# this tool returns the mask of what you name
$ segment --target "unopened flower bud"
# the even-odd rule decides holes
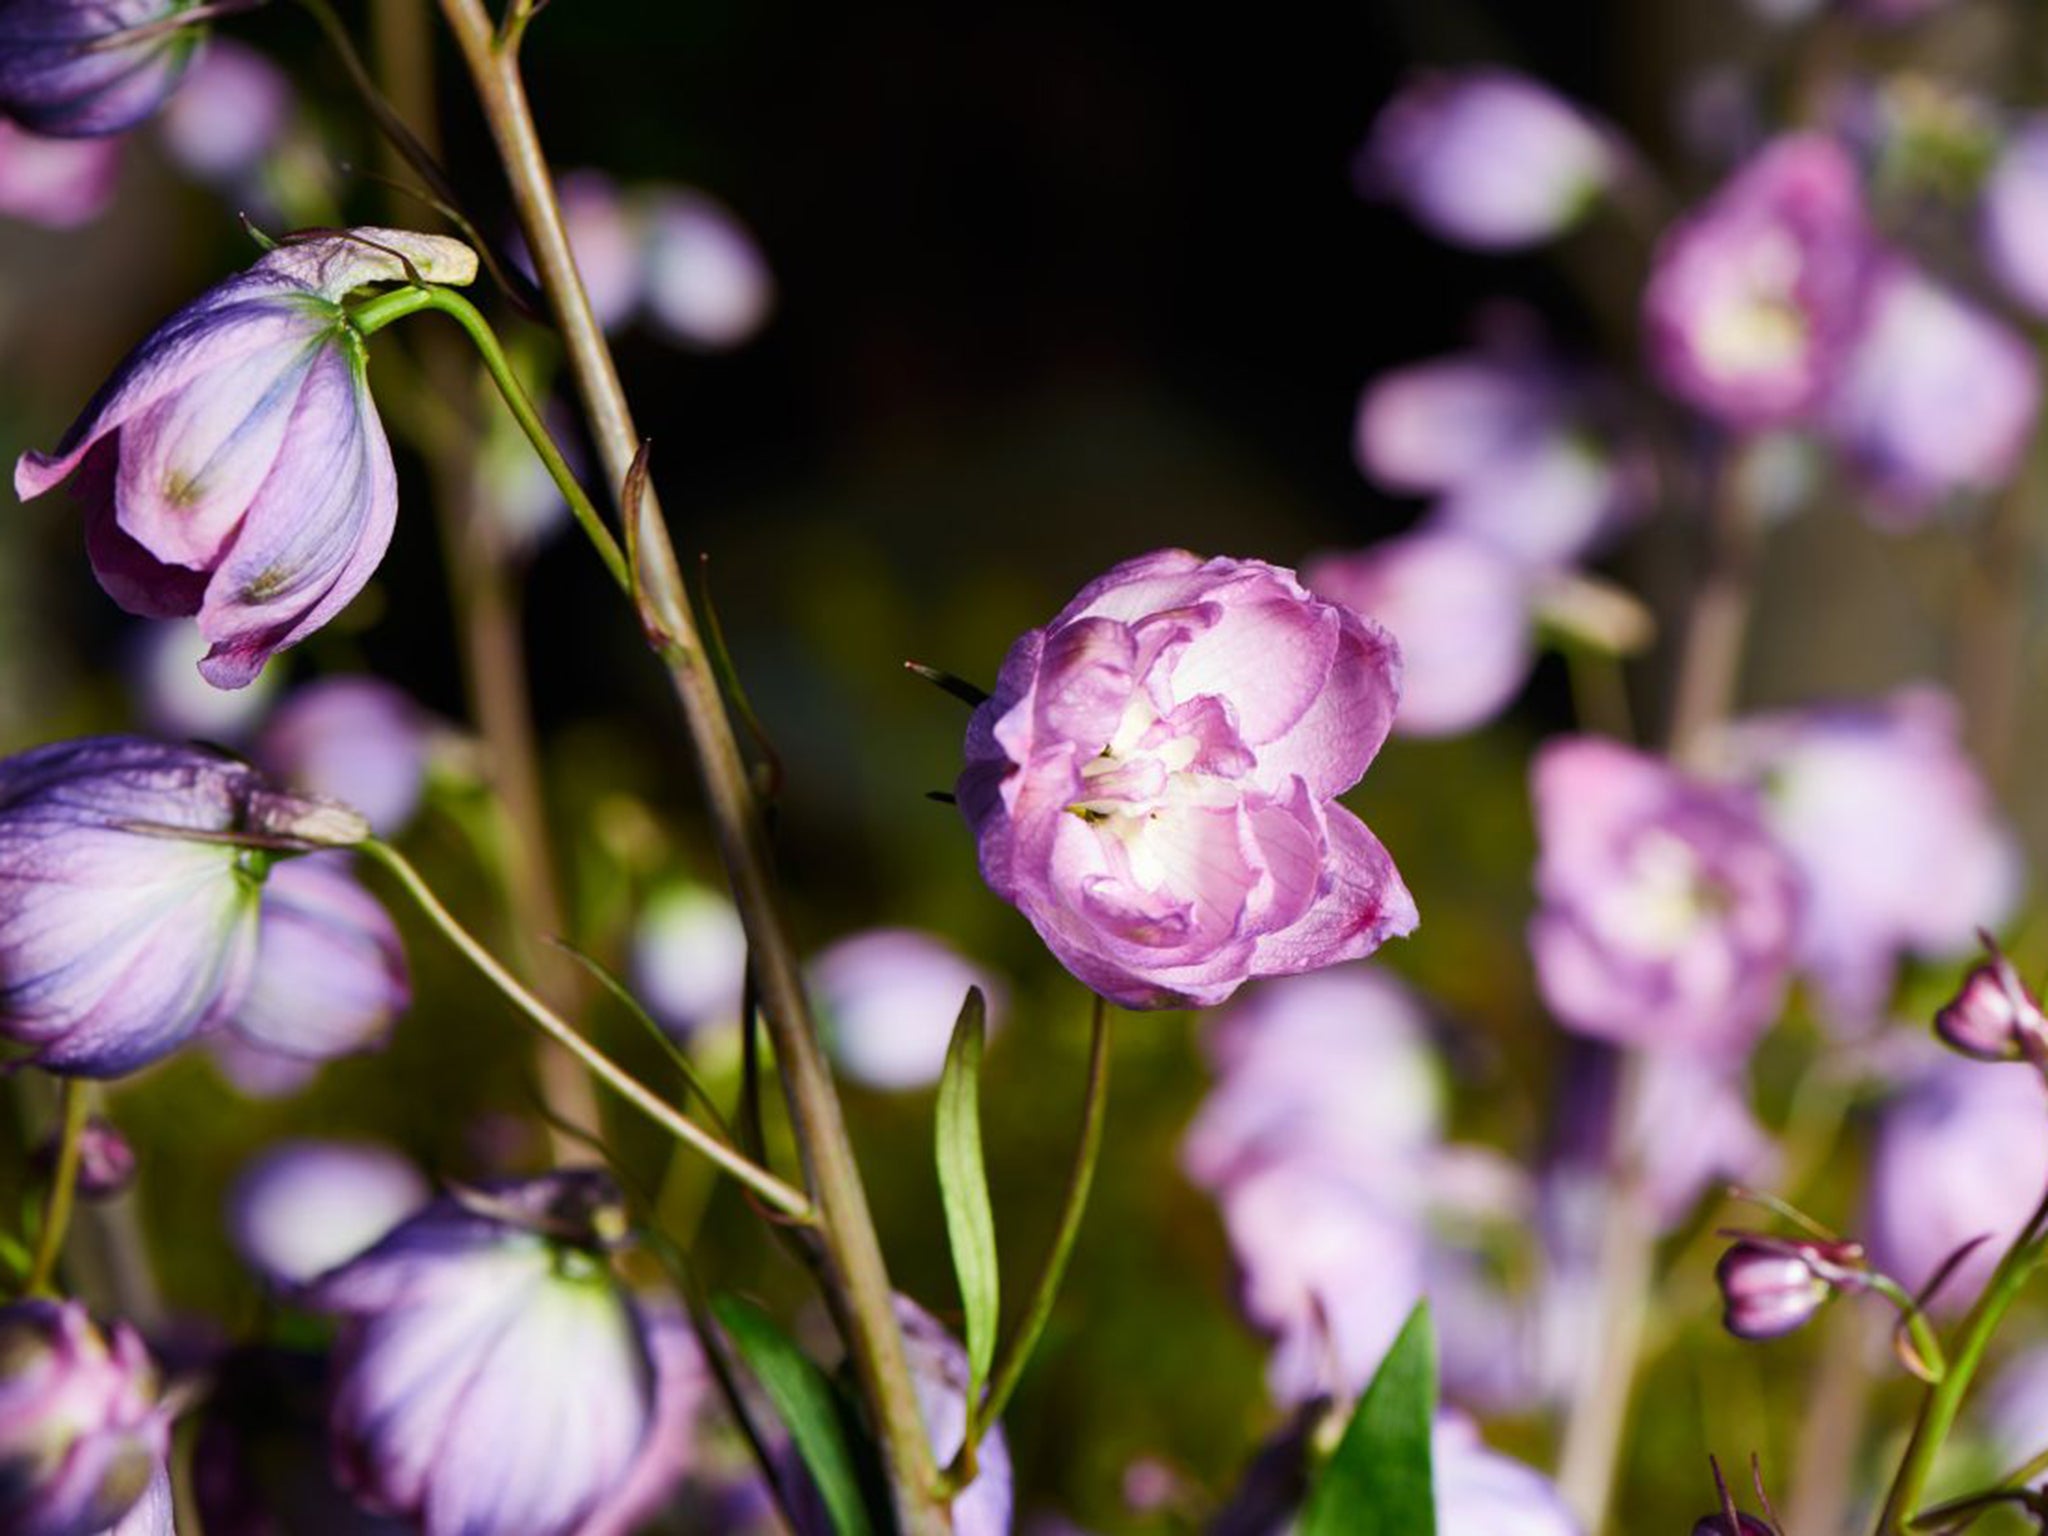
[[[100,1536],[140,1504],[157,1474],[167,1447],[168,1421],[157,1405],[157,1376],[138,1335],[121,1324],[103,1333],[76,1302],[29,1301],[0,1309],[0,1528],[13,1536]]]
[[[1941,1040],[1955,1051],[1978,1060],[2001,1061],[2023,1059],[2039,1050],[2048,1049],[2048,1020],[2035,997],[2021,981],[2011,962],[1993,945],[1987,959],[1970,969],[1954,997],[1935,1015],[1934,1028]]]
[[[117,1127],[103,1118],[95,1116],[87,1120],[80,1137],[76,1191],[80,1196],[91,1199],[109,1199],[125,1191],[134,1178],[138,1161],[133,1148]],[[54,1171],[59,1154],[59,1143],[54,1138],[37,1151],[35,1162],[38,1170],[47,1177]]]
[[[1741,1238],[1723,1256],[1715,1270],[1724,1301],[1724,1325],[1735,1337],[1752,1340],[1771,1338],[1795,1331],[1811,1318],[1833,1291],[1832,1276],[1822,1271],[1832,1267],[1817,1261],[1817,1254],[1804,1245],[1780,1245]]]

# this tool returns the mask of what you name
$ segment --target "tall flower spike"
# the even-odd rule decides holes
[[[300,833],[359,839],[367,830],[343,808],[284,795],[246,765],[198,748],[118,736],[54,744],[0,762],[0,1035],[31,1049],[34,1063],[52,1072],[93,1077],[121,1076],[162,1057],[201,1031],[234,1016],[248,995],[257,949],[264,874],[275,853],[236,845],[236,837],[271,845]]]
[[[1379,839],[1334,799],[1358,781],[1386,738],[1399,696],[1399,648],[1378,623],[1306,592],[1289,572],[1256,560],[1210,559],[1171,549],[1125,562],[1091,583],[1047,625],[1020,637],[1004,662],[995,692],[971,717],[957,799],[977,837],[983,878],[1022,911],[1066,968],[1108,999],[1135,1008],[1216,1004],[1253,976],[1292,974],[1363,956],[1417,926],[1416,906]]]
[[[397,488],[390,449],[367,386],[365,340],[351,325],[343,300],[367,285],[411,280],[464,285],[476,275],[475,253],[454,240],[399,231],[363,229],[284,244],[175,314],[127,358],[50,455],[28,452],[15,466],[16,492],[29,500],[71,477],[86,514],[88,552],[101,586],[125,609],[151,618],[194,615],[211,648],[199,668],[216,687],[242,687],[254,680],[270,656],[304,638],[340,612],[364,586],[385,553],[396,521]]]
[[[0,0],[0,113],[37,133],[58,137],[88,137],[120,133],[152,115],[177,87],[201,39],[198,28],[176,26],[175,19],[191,0]]]

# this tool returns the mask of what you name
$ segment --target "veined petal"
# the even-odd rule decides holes
[[[357,342],[348,338],[322,351],[306,377],[283,449],[207,590],[198,625],[213,647],[200,669],[218,687],[240,687],[251,681],[271,655],[321,626],[357,595],[383,557],[396,522],[397,487],[389,446],[367,389]]]
[[[168,619],[197,614],[203,600],[208,573],[169,565],[158,559],[119,526],[116,507],[119,434],[95,442],[80,463],[72,492],[84,510],[86,547],[91,568],[104,591],[125,611],[145,618]]]
[[[1253,965],[1258,975],[1290,974],[1369,955],[1388,938],[1411,934],[1420,922],[1416,905],[1386,849],[1363,822],[1341,805],[1331,804],[1326,811],[1330,866],[1328,887],[1298,924],[1259,938]]]
[[[410,991],[399,933],[383,907],[353,878],[344,855],[324,854],[285,861],[274,867],[267,880],[254,969],[245,997],[226,1021],[228,1029],[260,1048],[290,1056],[323,1060],[381,1045],[395,1017],[410,1004]]]
[[[366,225],[319,238],[293,240],[266,254],[251,270],[280,278],[336,304],[355,291],[372,284],[409,282],[415,274],[423,281],[446,286],[464,286],[473,282],[479,268],[476,254],[466,244],[448,237]]]

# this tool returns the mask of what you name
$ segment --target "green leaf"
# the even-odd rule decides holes
[[[711,1309],[774,1407],[823,1498],[837,1536],[875,1536],[862,1491],[855,1459],[830,1381],[764,1311],[745,1299],[728,1293],[714,1299]]]
[[[1301,1536],[1435,1536],[1431,1435],[1436,1398],[1435,1348],[1427,1303],[1416,1306],[1359,1402],[1336,1449],[1309,1494],[1300,1528]]]
[[[986,1005],[980,989],[970,987],[956,1021],[936,1098],[936,1163],[950,1245],[965,1314],[965,1342],[970,1368],[969,1404],[978,1403],[993,1360],[1000,1312],[1000,1291],[995,1229],[982,1146],[979,1104],[979,1081],[986,1040]]]

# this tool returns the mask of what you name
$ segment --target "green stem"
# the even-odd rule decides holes
[[[631,595],[632,586],[624,554],[567,461],[511,365],[496,334],[483,314],[461,294],[447,287],[424,283],[386,292],[350,310],[350,322],[365,339],[390,324],[429,309],[453,318],[471,340],[505,403],[620,589]]]
[[[653,598],[666,621],[662,654],[691,739],[712,827],[743,923],[808,1188],[815,1198],[827,1289],[879,1444],[902,1536],[926,1536],[948,1530],[936,1468],[894,1310],[893,1290],[839,1102],[803,986],[801,960],[784,917],[759,803],[716,678],[705,664],[692,608],[664,539],[638,538],[641,549],[656,546],[648,591],[614,568],[638,608],[644,595]],[[519,39],[501,37],[483,0],[438,0],[476,90],[479,106],[499,155],[524,235],[610,486],[621,495],[643,448],[616,366],[583,285],[513,44]],[[662,530],[661,509],[650,487],[636,502],[637,529]]]
[[[359,846],[362,852],[390,872],[440,931],[509,1000],[591,1072],[679,1140],[697,1150],[793,1220],[806,1224],[816,1220],[812,1201],[667,1104],[580,1035],[506,969],[452,915],[406,858],[384,843],[372,839]]]
[[[1912,1437],[1888,1495],[1877,1529],[1877,1536],[1903,1536],[1923,1495],[1935,1464],[1990,1343],[2005,1314],[2048,1253],[2048,1242],[2039,1231],[2048,1217],[2048,1195],[1995,1269],[1988,1285],[1959,1328],[1949,1368],[1927,1391]]]
[[[999,1421],[1050,1318],[1085,1213],[1098,1160],[1106,1114],[1110,1063],[1108,1004],[1098,995],[1093,1001],[1090,1050],[1081,1127],[1053,1242],[1016,1332],[992,1373],[987,1396],[977,1410],[971,1410],[966,1446],[972,1447],[986,1427]]]
[[[28,1296],[54,1295],[53,1279],[74,1208],[84,1133],[88,1119],[89,1097],[82,1082],[68,1077],[60,1081],[61,1129],[57,1160],[46,1195],[42,1218],[24,1290]]]
[[[1930,1380],[1938,1382],[1946,1373],[1945,1357],[1938,1336],[1918,1303],[1895,1281],[1886,1276],[1877,1276],[1871,1283],[1871,1289],[1894,1305],[1906,1327],[1915,1352],[1928,1371]]]

